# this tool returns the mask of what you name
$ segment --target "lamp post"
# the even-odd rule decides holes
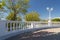
[[[49,26],[51,26],[51,13],[53,10],[53,8],[50,8],[48,7],[46,8],[49,13],[48,25]]]

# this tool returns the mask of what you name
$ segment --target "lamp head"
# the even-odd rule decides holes
[[[47,7],[46,9],[49,11],[52,11],[54,9],[52,8]]]
[[[53,9],[54,8],[51,8],[51,12]]]
[[[49,10],[49,7],[45,8],[48,10]]]

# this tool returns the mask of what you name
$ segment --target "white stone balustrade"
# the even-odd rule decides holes
[[[37,28],[48,27],[48,23],[46,22],[32,22],[34,21],[27,22],[15,21],[0,21],[0,37],[6,35],[11,32],[13,32],[17,30],[17,31],[20,30],[30,29]],[[52,22],[52,26],[51,27],[55,26],[58,27],[59,26],[60,28],[60,22]]]

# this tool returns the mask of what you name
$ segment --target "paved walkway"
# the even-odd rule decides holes
[[[39,30],[32,32],[23,33],[19,35],[17,35],[16,36],[6,39],[7,40],[60,40],[60,28],[52,28],[50,29]]]

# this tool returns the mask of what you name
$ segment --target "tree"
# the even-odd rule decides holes
[[[27,12],[27,9],[29,5],[28,2],[29,4],[29,0],[3,0],[3,4],[7,7],[8,10],[9,8],[9,13],[12,12],[14,12],[14,20],[16,20],[17,14],[21,13],[24,14]]]
[[[55,18],[53,19],[51,20],[53,21],[60,21],[60,18]]]
[[[31,12],[25,15],[25,20],[28,21],[40,21],[39,14],[36,12]]]
[[[5,18],[8,20],[14,20],[14,13],[12,12]],[[21,21],[21,17],[19,16],[17,16],[16,20],[19,21]]]
[[[4,0],[3,0],[1,1],[0,2],[0,9],[4,8],[2,7],[6,5],[5,4]]]
[[[3,12],[5,12],[4,7],[5,3],[4,5],[4,2],[0,1],[0,21],[2,17],[3,19],[4,15],[3,17]]]
[[[2,4],[1,2],[0,4],[0,9],[1,9],[3,5]]]

